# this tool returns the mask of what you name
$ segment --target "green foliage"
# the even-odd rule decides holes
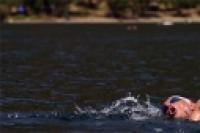
[[[18,5],[22,3],[24,1],[22,0],[0,0],[0,4],[14,5]]]
[[[97,9],[98,9],[99,5],[102,1],[107,3],[111,15],[119,17],[124,16],[127,14],[135,14],[140,15],[145,14],[145,11],[148,11],[149,5],[153,2],[158,4],[158,7],[163,7],[159,9],[170,10],[175,10],[185,8],[196,8],[199,10],[200,2],[200,0],[47,0],[49,4],[54,11],[53,10],[54,15],[57,14],[60,16],[64,15],[64,14],[68,13],[68,8],[70,3],[78,5],[85,8],[85,12],[88,9],[92,10]],[[0,5],[4,5],[0,7],[7,8],[11,6],[17,6],[20,4],[25,3],[26,6],[28,6],[28,12],[34,13],[36,14],[46,12],[47,8],[45,8],[44,0],[33,0],[33,2],[31,3],[27,1],[29,0],[0,0]]]
[[[132,13],[138,9],[139,5],[139,0],[109,0],[108,2],[108,6],[109,6],[112,12],[112,15],[116,16],[123,17],[124,15],[127,11],[132,12]]]
[[[116,10],[122,11],[127,9],[131,9],[133,7],[134,3],[135,0],[109,0],[108,2],[108,6],[109,5],[111,9]]]
[[[200,0],[158,0],[158,3],[162,3],[163,4],[167,7],[180,8],[194,8],[198,5],[200,4]]]
[[[175,3],[179,6],[177,7],[188,8],[193,8],[198,4],[200,4],[200,0],[176,0]]]

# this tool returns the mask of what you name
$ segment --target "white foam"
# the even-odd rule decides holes
[[[128,116],[129,119],[138,120],[143,120],[148,119],[154,117],[160,116],[161,114],[161,110],[157,107],[151,104],[149,96],[147,96],[146,101],[142,101],[138,99],[140,98],[136,98],[133,96],[127,96],[129,97],[122,98],[113,102],[110,106],[107,106],[99,110],[95,109],[91,107],[81,108],[80,107],[76,105],[75,109],[76,107],[75,113],[78,114],[94,114],[98,116],[96,117],[105,117],[111,115],[118,115],[116,114]]]

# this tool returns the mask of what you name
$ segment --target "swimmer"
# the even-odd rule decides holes
[[[176,96],[172,96],[166,99],[163,104],[163,111],[166,116],[175,119],[180,119],[193,121],[198,122],[200,122],[200,100],[199,100],[196,102],[191,101],[191,100],[184,97],[179,96],[175,95]]]

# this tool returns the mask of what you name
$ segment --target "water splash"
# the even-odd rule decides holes
[[[0,125],[2,124],[7,125],[15,123],[23,123],[27,124],[27,122],[38,123],[44,122],[45,123],[49,121],[49,119],[71,121],[82,120],[80,121],[87,120],[114,120],[112,119],[119,120],[125,119],[136,120],[140,120],[140,121],[156,117],[160,117],[161,113],[160,109],[152,104],[149,96],[146,96],[146,100],[141,100],[139,96],[135,97],[130,95],[129,96],[119,99],[113,102],[109,105],[105,106],[101,109],[97,109],[90,107],[91,106],[82,108],[77,105],[76,104],[74,112],[61,112],[57,111],[41,112],[18,112],[0,113]]]
[[[138,120],[143,120],[148,119],[154,117],[159,117],[161,114],[161,110],[157,107],[153,105],[150,101],[150,97],[147,95],[145,101],[140,100],[139,96],[135,98],[134,96],[129,95],[128,97],[122,98],[113,102],[111,105],[107,106],[102,109],[98,110],[91,107],[88,107],[82,108],[77,105],[76,105],[74,113],[78,115],[88,115],[97,116],[99,119],[108,117],[113,116],[122,116],[129,119]]]

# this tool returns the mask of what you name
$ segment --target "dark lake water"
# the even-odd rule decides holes
[[[1,65],[0,86],[1,90],[0,105],[0,130],[3,132],[23,133],[32,132],[48,132],[87,133],[191,133],[200,133],[200,124],[191,122],[176,120],[170,120],[164,117],[160,109],[161,103],[163,99],[171,95],[181,95],[190,98],[194,100],[200,98],[200,24],[194,24],[189,25],[183,24],[178,24],[171,26],[167,26],[148,24],[144,25],[120,24],[108,25],[110,24],[81,24],[57,25],[1,25],[0,32],[0,38],[1,48],[0,53]]]

